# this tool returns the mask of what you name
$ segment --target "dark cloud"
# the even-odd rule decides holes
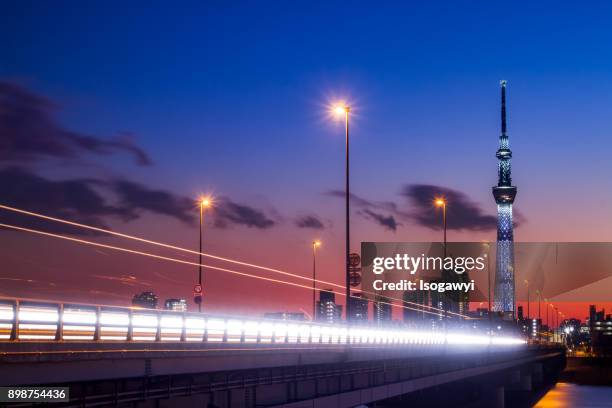
[[[368,209],[364,209],[359,212],[364,218],[372,220],[376,222],[380,225],[392,231],[396,231],[399,224],[396,220],[394,216],[390,215],[385,216],[385,215],[377,213]]]
[[[356,195],[351,193],[350,196],[350,203],[355,206],[359,208],[363,208],[378,209],[403,214],[398,208],[396,203],[390,202],[386,202],[372,201]],[[330,190],[323,194],[330,196],[338,198],[345,199],[345,192],[340,190]]]
[[[313,215],[305,215],[298,217],[295,221],[295,225],[300,228],[323,229],[325,228],[323,222],[317,217]]]
[[[111,183],[113,191],[118,195],[120,205],[129,210],[133,217],[137,217],[136,213],[140,210],[144,210],[159,214],[170,216],[188,224],[192,224],[195,220],[196,206],[194,201],[167,191],[159,190],[155,190],[141,184],[125,180],[116,180]]]
[[[197,206],[193,200],[164,190],[153,189],[145,185],[122,179],[107,181],[92,179],[75,179],[59,181],[50,180],[18,167],[0,168],[0,202],[6,205],[105,229],[109,229],[104,217],[113,217],[126,222],[139,218],[144,211],[171,217],[191,225],[195,224],[197,213]],[[262,229],[266,229],[276,225],[276,221],[261,210],[245,204],[239,204],[226,198],[219,199],[212,212],[215,226],[223,228],[233,224]],[[92,234],[88,230],[18,214],[5,210],[0,210],[0,221],[30,228],[42,228],[51,232],[74,234]],[[112,204],[104,197],[117,197]]]
[[[108,205],[95,188],[98,182],[90,179],[78,179],[63,181],[54,181],[41,177],[26,170],[16,167],[0,169],[0,196],[3,204],[61,218],[66,218],[73,221],[102,228],[109,228],[101,217],[106,216],[115,216],[126,220],[131,218],[131,214],[124,209]],[[2,220],[6,223],[33,228],[44,227],[45,230],[59,233],[82,234],[88,234],[92,232],[67,225],[42,220],[2,210],[0,214]]]
[[[387,229],[395,232],[401,224],[396,220],[401,219],[406,220],[411,218],[410,214],[399,209],[396,203],[388,201],[372,201],[351,193],[350,198],[351,205],[359,209],[358,214],[364,218],[370,220]],[[324,193],[329,196],[344,199],[345,197],[345,192],[338,190],[332,190]],[[382,213],[382,212],[388,213],[386,215]]]
[[[236,203],[226,198],[224,199],[220,199],[214,210],[215,226],[219,228],[225,228],[231,224],[240,225],[261,229],[265,229],[270,228],[276,225],[276,222],[265,214],[264,211],[257,209],[248,205]]]
[[[53,102],[18,85],[8,82],[0,81],[0,160],[9,161],[17,161],[30,160],[40,157],[74,158],[83,152],[106,155],[118,152],[126,152],[133,156],[137,163],[141,165],[150,165],[151,161],[148,155],[140,148],[133,143],[129,134],[123,134],[121,138],[110,140],[105,140],[66,129],[59,124],[55,118],[57,107]]]
[[[417,223],[428,228],[437,229],[441,229],[441,214],[433,208],[433,201],[435,197],[442,196],[447,200],[447,228],[457,230],[471,230],[480,231],[495,230],[497,222],[496,216],[484,214],[479,205],[470,200],[466,195],[458,191],[435,185],[416,184],[405,186],[402,190],[402,195],[410,199],[415,208],[412,217]]]
[[[105,229],[110,229],[104,218],[113,217],[126,222],[140,217],[140,211],[146,211],[166,215],[190,224],[194,222],[194,205],[190,200],[166,191],[154,190],[142,185],[124,180],[105,181],[93,179],[75,179],[59,181],[50,180],[18,167],[0,168],[0,195],[2,204]],[[0,217],[4,222],[32,228],[42,228],[53,232],[73,234],[91,234],[91,231],[2,210]],[[116,195],[118,199],[116,204],[110,203],[104,196]]]
[[[371,220],[388,229],[394,231],[401,225],[398,221],[414,221],[418,224],[433,229],[441,229],[441,214],[433,207],[433,199],[438,196],[444,196],[448,202],[447,213],[447,229],[483,231],[495,230],[497,222],[496,216],[485,214],[479,205],[471,200],[464,194],[456,190],[434,185],[416,184],[406,186],[401,190],[401,195],[409,199],[413,207],[408,210],[401,209],[395,202],[387,201],[373,201],[351,194],[351,205],[359,210],[358,213],[367,219]],[[344,191],[332,190],[324,193],[329,196],[344,199],[345,195]],[[517,213],[515,219],[516,226],[523,221],[524,217]]]

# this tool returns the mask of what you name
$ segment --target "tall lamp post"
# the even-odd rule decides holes
[[[345,239],[346,243],[345,254],[345,261],[346,307],[346,321],[349,322],[350,318],[350,282],[349,260],[350,250],[350,198],[349,175],[349,114],[351,110],[350,106],[343,104],[334,107],[334,112],[339,116],[344,115],[345,121],[345,202],[346,232]]]
[[[445,199],[441,197],[439,197],[434,200],[435,207],[442,208],[443,218],[442,216],[443,224],[443,258],[446,259],[447,247],[447,230],[446,209],[447,203]],[[447,307],[449,302],[445,301],[444,306],[445,318],[448,319],[448,314]],[[447,327],[447,322],[445,322],[445,331]]]
[[[550,327],[549,326],[549,320],[548,315],[549,317],[548,303],[548,299],[546,298],[544,298],[545,303],[546,315],[546,321],[547,331],[548,331]]]
[[[490,263],[490,255],[489,257],[490,246],[489,242],[483,242],[482,245],[484,247],[486,251],[485,255],[487,259],[487,268],[488,290],[488,299],[487,297],[488,303],[488,311],[489,329],[489,333],[490,335],[491,323],[491,286]]]
[[[541,316],[541,293],[539,289],[535,291],[538,298],[538,318],[539,324],[538,339],[541,339],[541,321],[542,323]]]
[[[447,222],[446,211],[447,203],[445,199],[440,197],[435,199],[434,203],[437,207],[442,208],[443,216],[443,238],[444,254],[444,258],[446,257],[447,235]]]
[[[199,200],[199,252],[198,275],[198,283],[200,290],[202,287],[202,240],[203,232],[204,210],[212,207],[212,199],[209,197],[201,197]],[[198,305],[198,312],[201,312],[202,308],[202,302],[201,291],[200,295],[195,298]]]
[[[530,310],[530,295],[529,286],[529,282],[526,278],[524,281],[524,282],[527,288],[527,315],[528,319],[531,319]]]
[[[555,323],[555,332],[558,331],[559,321],[559,313],[560,313],[557,307],[554,307],[555,312],[556,310],[555,316],[554,316],[556,320]]]
[[[553,340],[554,342],[554,323],[555,319],[554,316],[554,312],[551,312],[551,318],[552,322],[550,323],[549,323],[551,327],[552,331]],[[550,308],[554,310],[554,305],[551,303],[549,303]],[[548,318],[547,319],[548,321]]]
[[[317,248],[321,246],[321,242],[318,240],[316,240],[312,242],[313,264],[312,288],[312,312],[313,310],[312,318],[313,322],[315,320],[316,312],[316,303],[315,299],[316,295],[316,284],[315,286],[316,278],[316,252]]]

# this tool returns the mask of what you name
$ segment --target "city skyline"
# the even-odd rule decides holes
[[[609,37],[603,18],[573,34],[544,32],[558,19],[587,17],[566,6],[555,9],[542,21],[489,5],[480,12],[527,31],[514,37],[478,18],[473,32],[454,32],[458,27],[451,16],[429,7],[419,9],[393,34],[407,43],[383,35],[381,16],[373,15],[370,34],[358,33],[344,51],[330,39],[336,31],[352,31],[349,23],[338,23],[339,10],[332,7],[326,17],[308,15],[304,24],[296,9],[275,29],[287,35],[291,25],[317,24],[322,32],[295,46],[299,33],[284,39],[266,26],[276,15],[255,11],[261,24],[249,23],[219,5],[206,7],[182,25],[176,15],[147,14],[148,18],[180,28],[169,38],[145,29],[130,9],[122,17],[108,16],[115,29],[106,32],[93,11],[78,10],[70,17],[53,10],[28,17],[14,4],[1,34],[9,40],[2,48],[13,57],[0,67],[1,108],[41,130],[39,139],[31,140],[19,121],[1,124],[0,169],[3,195],[16,201],[1,203],[97,225],[193,249],[197,246],[196,199],[200,193],[213,193],[220,201],[204,228],[204,251],[309,276],[312,239],[324,242],[317,259],[320,279],[342,283],[342,205],[343,125],[327,118],[327,105],[343,98],[355,108],[352,129],[353,250],[366,241],[440,241],[439,215],[429,203],[437,193],[449,197],[449,241],[495,241],[495,208],[490,199],[498,131],[497,81],[505,77],[512,86],[511,132],[517,157],[514,178],[521,191],[515,235],[517,241],[612,241],[612,220],[607,216],[612,197],[605,174],[610,170],[604,145],[609,129],[606,106],[612,106],[610,82],[605,75],[611,59],[605,45]],[[190,297],[197,268],[167,264],[1,230],[4,293],[65,300],[75,296],[128,303],[133,293],[163,287],[160,297]],[[219,311],[242,300],[243,312],[274,310],[279,303],[309,310],[310,291],[242,280],[209,270],[206,279],[205,305]],[[464,72],[472,54],[458,55],[454,50],[458,44],[485,49],[471,71]],[[271,51],[234,48],[249,36],[271,45]],[[430,37],[416,16],[436,16],[441,30]],[[546,201],[569,184],[575,192],[553,207]],[[204,57],[191,52],[198,38],[204,40]],[[317,50],[320,62],[309,62],[300,55]],[[83,29],[83,38],[71,38],[69,27]],[[386,40],[388,51],[376,51],[376,41]],[[350,15],[363,17],[364,9],[355,6]],[[11,186],[29,186],[30,195]],[[279,297],[260,296],[269,289]],[[221,27],[243,27],[228,33]],[[96,54],[91,53],[89,43],[97,44]],[[526,59],[536,68],[527,72]],[[40,31],[25,33],[34,24]],[[569,166],[560,157],[581,165]],[[95,237],[112,244],[118,240]],[[364,58],[361,49],[376,58]],[[126,58],[136,51],[140,58]]]

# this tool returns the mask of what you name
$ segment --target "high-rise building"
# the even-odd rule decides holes
[[[514,318],[515,298],[515,285],[513,229],[513,204],[517,191],[516,187],[512,186],[511,173],[511,163],[512,153],[509,147],[509,142],[506,127],[506,80],[500,81],[501,89],[501,134],[499,138],[499,147],[496,154],[498,161],[498,184],[492,188],[494,198],[497,205],[498,220],[497,229],[497,251],[494,300],[494,310],[503,314],[507,318]]]
[[[319,294],[319,301],[317,301],[316,314],[316,321],[323,321],[329,323],[336,323],[341,320],[342,312],[342,306],[335,303],[335,295],[331,288],[326,290],[321,290]]]
[[[431,311],[435,311],[436,315],[430,315],[430,319],[434,320],[443,321],[446,315],[446,311],[450,310],[448,309],[448,300],[444,293],[437,291],[433,291],[430,293],[431,305],[436,309]],[[431,280],[437,283],[442,282],[439,280]]]
[[[351,294],[351,298],[349,300],[350,305],[349,309],[350,313],[350,318],[351,322],[355,323],[360,322],[364,322],[364,323],[368,321],[368,299],[358,292],[357,294]]]
[[[541,331],[541,319],[531,318],[533,319],[528,319],[526,320],[530,322],[530,335],[533,339],[534,338],[538,337]]]
[[[169,298],[171,299],[166,299],[164,303],[164,309],[169,310],[176,311],[180,311],[182,312],[187,311],[187,303],[185,299],[179,298]]]
[[[156,309],[159,300],[157,295],[150,291],[146,291],[139,294],[134,295],[132,301],[132,305],[138,307],[152,309]]]
[[[596,306],[594,305],[590,305],[589,308],[589,324],[592,329],[594,323],[596,320]]]
[[[414,322],[425,319],[425,318],[430,316],[429,309],[425,306],[429,306],[429,291],[418,289],[420,290],[404,291],[403,298],[406,307],[403,311],[403,317],[405,322]]]
[[[392,318],[392,309],[391,300],[383,296],[376,296],[373,306],[373,316],[375,324],[382,325],[391,322]]]

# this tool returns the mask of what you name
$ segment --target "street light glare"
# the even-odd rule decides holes
[[[199,200],[200,206],[204,208],[209,208],[212,206],[213,202],[212,198],[208,196],[204,196],[206,197],[201,197]]]
[[[436,198],[434,202],[434,203],[437,207],[441,207],[446,205],[446,201],[442,198]]]
[[[315,240],[314,242],[313,240],[313,245],[316,247],[320,247],[321,245],[321,241],[317,240]]]
[[[344,103],[343,102],[339,102],[332,105],[331,109],[332,113],[339,117],[340,117],[346,114],[351,111],[350,107]]]

